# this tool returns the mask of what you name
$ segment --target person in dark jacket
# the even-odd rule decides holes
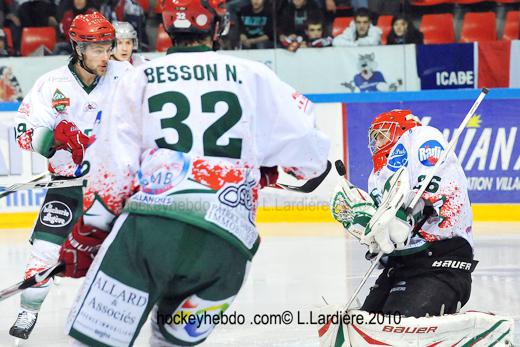
[[[392,24],[392,28],[388,36],[387,41],[387,45],[400,44],[423,44],[423,35],[413,24],[406,16],[402,15],[398,15],[393,17]]]

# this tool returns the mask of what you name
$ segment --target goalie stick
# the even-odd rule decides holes
[[[325,170],[322,174],[317,177],[313,178],[309,180],[301,186],[297,186],[279,183],[275,185],[280,188],[285,190],[297,192],[308,193],[313,192],[323,181],[326,178],[332,167],[331,161],[327,161],[327,166]]]
[[[472,118],[480,104],[485,97],[489,92],[487,88],[483,88],[481,92],[455,132],[445,151],[443,151],[440,157],[423,181],[422,181],[419,189],[415,194],[412,200],[406,208],[407,214],[410,214],[413,209],[429,185],[430,182],[440,166],[448,156],[454,149],[462,132],[471,118]],[[357,297],[359,293],[384,254],[381,250],[375,258],[373,262],[365,274],[360,283],[347,303],[342,310],[343,314],[345,314]],[[321,338],[330,327],[330,320],[326,325],[319,330]],[[337,335],[339,327],[342,325],[338,324],[331,328],[334,329],[333,335]],[[329,340],[329,344],[323,346],[335,346],[336,338]],[[420,222],[419,228],[425,221],[425,219]]]
[[[24,290],[50,278],[61,272],[65,270],[65,264],[60,262],[51,267],[36,274],[3,290],[0,293],[0,302]]]

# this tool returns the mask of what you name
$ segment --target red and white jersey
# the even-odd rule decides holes
[[[418,236],[414,236],[407,248],[413,248],[423,246],[426,242],[430,242],[457,237],[465,238],[473,247],[472,228],[472,213],[468,193],[467,180],[457,156],[452,152],[437,170],[435,175],[422,197],[428,199],[433,203],[440,200],[440,218],[432,218],[425,223]],[[422,181],[434,166],[448,145],[442,133],[435,128],[428,126],[419,126],[411,129],[402,135],[390,152],[386,166],[376,173],[372,171],[368,183],[369,192],[374,197],[381,196],[386,180],[401,167],[406,165],[410,178],[410,183],[414,190],[418,190]]]
[[[131,195],[135,174],[139,171],[140,189],[127,203],[126,209],[136,213],[160,215],[177,219],[217,232],[226,230],[250,250],[257,241],[255,218],[259,175],[259,168],[276,166],[289,167],[304,179],[315,177],[325,171],[330,143],[327,137],[315,128],[312,103],[278,78],[271,70],[261,63],[219,54],[211,51],[200,51],[198,46],[199,51],[170,54],[139,66],[124,78],[114,98],[115,109],[106,125],[103,119],[99,139],[87,150],[87,159],[90,163],[93,179],[89,179],[86,206],[92,203],[96,192],[116,215],[120,213],[124,202]]]
[[[67,120],[72,122],[88,136],[91,132],[97,115],[100,110],[106,117],[110,112],[114,94],[121,78],[133,68],[128,62],[109,61],[106,74],[98,79],[93,88],[85,87],[69,66],[64,66],[51,71],[40,77],[22,101],[15,119],[17,132],[18,143],[22,149],[31,150],[32,128],[45,127],[52,131],[61,120]],[[49,160],[49,171],[61,176],[73,176],[77,166],[72,160],[71,152],[59,149]]]

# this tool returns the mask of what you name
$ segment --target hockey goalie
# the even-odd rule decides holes
[[[383,252],[378,265],[382,271],[359,310],[350,310],[342,315],[357,315],[356,323],[335,322],[331,320],[319,330],[321,346],[510,346],[512,340],[513,320],[481,312],[460,313],[460,308],[468,302],[471,291],[471,274],[477,264],[473,256],[472,215],[465,174],[453,151],[439,164],[420,199],[413,209],[406,209],[430,172],[448,146],[443,134],[434,127],[424,126],[409,110],[393,110],[378,115],[371,124],[369,131],[369,147],[372,154],[373,168],[368,181],[368,193],[341,178],[331,201],[331,209],[335,220],[341,223],[347,232],[368,247],[367,259],[374,259],[378,253]],[[321,313],[333,314],[346,308],[327,306]]]

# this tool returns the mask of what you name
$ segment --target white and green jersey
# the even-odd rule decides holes
[[[91,133],[98,111],[108,117],[112,103],[114,93],[121,78],[133,68],[128,62],[121,62],[109,61],[106,74],[98,79],[90,86],[85,86],[76,74],[72,65],[64,66],[46,73],[37,80],[32,88],[22,101],[15,119],[18,143],[22,149],[33,150],[38,147],[32,141],[42,141],[33,137],[36,129],[44,127],[52,131],[61,120],[67,120],[72,122],[87,135]],[[64,150],[58,150],[49,160],[49,171],[62,176],[73,176],[76,166],[72,160],[71,153]]]
[[[430,242],[457,237],[461,237],[467,240],[473,248],[472,225],[472,213],[468,193],[467,180],[457,156],[452,152],[436,171],[436,173],[422,197],[440,205],[439,217],[429,219],[424,225],[417,235],[412,238],[407,251],[426,246],[426,242]],[[376,200],[380,197],[387,179],[403,166],[407,167],[410,178],[410,183],[415,190],[419,189],[422,180],[426,177],[448,145],[442,133],[435,128],[428,126],[419,126],[411,129],[401,136],[390,152],[386,166],[376,173],[372,171],[368,183],[369,192]]]
[[[317,176],[325,170],[330,143],[328,138],[314,127],[313,106],[308,100],[282,81],[263,64],[212,52],[204,47],[193,47],[191,52],[176,52],[141,65],[124,78],[114,98],[115,109],[106,126],[102,120],[101,135],[87,153],[94,179],[89,179],[86,207],[93,202],[95,192],[115,214],[120,213],[123,204],[132,191],[134,176],[139,171],[139,190],[127,203],[126,210],[134,213],[159,215],[180,220],[219,234],[251,256],[258,245],[258,236],[255,225],[259,175],[259,167],[286,166],[306,180]]]

